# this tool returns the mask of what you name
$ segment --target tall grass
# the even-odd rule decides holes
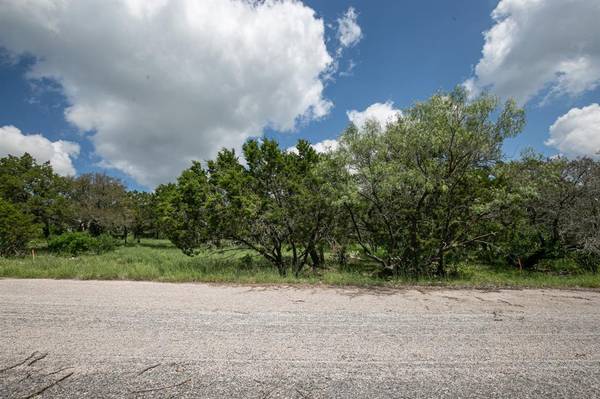
[[[58,256],[41,251],[36,257],[12,258],[0,258],[0,277],[27,278],[122,280],[143,280],[173,282],[200,282],[266,284],[310,284],[376,286],[435,285],[457,287],[573,287],[600,288],[600,274],[585,273],[568,275],[534,272],[522,272],[516,269],[474,265],[461,265],[451,277],[440,279],[386,279],[378,277],[373,268],[367,264],[358,263],[342,270],[332,265],[315,273],[308,269],[299,277],[291,275],[283,277],[269,264],[251,251],[239,249],[221,251],[205,250],[194,257],[187,257],[165,240],[143,240],[140,244],[120,247],[114,251],[98,255],[81,255],[76,257]]]

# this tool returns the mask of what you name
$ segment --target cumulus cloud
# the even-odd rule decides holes
[[[395,109],[392,101],[388,101],[384,103],[374,103],[362,111],[352,110],[347,112],[348,119],[360,128],[364,127],[365,123],[370,120],[373,120],[379,123],[381,127],[385,127],[388,123],[393,122],[403,114],[399,109]]]
[[[294,0],[245,1],[241,0],[115,0],[108,6],[104,0],[5,0],[0,3],[0,44],[16,55],[28,53],[37,59],[28,74],[29,79],[51,79],[59,83],[71,106],[65,112],[66,119],[81,130],[93,132],[91,139],[104,164],[121,170],[148,186],[171,180],[194,159],[209,159],[222,147],[238,147],[250,136],[259,135],[266,126],[281,131],[293,130],[299,122],[320,118],[329,113],[332,103],[323,97],[323,77],[333,61],[325,46],[324,22],[316,17],[313,10]]]
[[[311,145],[311,147],[315,149],[316,152],[321,153],[326,153],[334,151],[338,148],[339,144],[337,140],[333,139],[327,139],[320,142]],[[288,152],[292,152],[297,154],[298,152],[297,148],[294,146],[287,149]]]
[[[600,82],[600,18],[600,2],[595,0],[501,0],[491,15],[495,22],[491,29],[484,34],[485,42],[482,52],[482,57],[475,68],[475,76],[464,84],[475,93],[486,88],[503,97],[512,97],[523,104],[547,89],[547,98],[564,94],[575,96],[597,87]]]
[[[72,159],[78,156],[80,149],[79,145],[73,142],[60,140],[53,142],[39,134],[24,135],[18,128],[12,126],[0,127],[0,158],[9,155],[20,156],[27,152],[39,162],[45,162],[49,161],[54,170],[57,174],[65,176],[70,175],[74,175],[76,171],[72,163]]]
[[[356,45],[360,41],[362,37],[362,31],[361,27],[357,24],[358,15],[356,11],[353,7],[349,7],[342,17],[337,19],[338,25],[337,35],[340,43],[343,48],[352,47]]]
[[[594,156],[600,154],[600,105],[596,103],[582,108],[573,108],[565,114],[557,119],[554,124],[550,127],[550,138],[546,141],[546,145],[552,146],[558,149],[562,154],[573,156]]]
[[[313,148],[319,153],[325,153],[334,151],[338,148],[339,144],[337,140],[333,139],[327,139],[312,145]]]

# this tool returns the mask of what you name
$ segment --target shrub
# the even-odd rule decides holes
[[[591,252],[585,251],[576,251],[572,256],[574,260],[579,266],[583,270],[588,272],[597,273],[600,268],[600,255]]]
[[[48,249],[52,252],[62,254],[77,255],[90,252],[99,253],[110,251],[115,249],[117,245],[117,241],[111,236],[106,234],[102,234],[97,237],[93,237],[86,233],[80,232],[70,232],[52,238],[48,243]]]
[[[91,251],[95,246],[94,238],[85,233],[75,232],[67,233],[51,238],[48,243],[48,248],[51,252],[65,254],[77,255],[81,253]]]
[[[0,256],[11,256],[23,254],[27,249],[28,242],[35,237],[39,231],[39,226],[33,223],[31,216],[22,212],[13,204],[1,198],[0,199]]]
[[[540,261],[536,266],[535,270],[541,272],[553,274],[558,275],[575,275],[580,274],[585,272],[575,260],[570,257],[567,256],[553,259],[545,259]]]
[[[240,268],[243,270],[248,270],[252,269],[254,264],[254,260],[252,256],[249,254],[245,254],[240,260]]]
[[[95,251],[98,253],[102,253],[111,251],[115,249],[119,245],[119,241],[110,235],[108,234],[102,234],[95,238],[96,244]]]

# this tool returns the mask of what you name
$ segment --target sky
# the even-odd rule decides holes
[[[0,155],[30,153],[40,161],[49,161],[61,176],[101,171],[120,178],[132,189],[153,189],[156,185],[172,181],[194,160],[209,160],[223,147],[239,149],[247,138],[264,136],[277,139],[283,148],[290,148],[301,138],[310,140],[320,152],[335,149],[337,136],[352,122],[359,126],[371,118],[383,124],[401,115],[402,110],[437,93],[462,85],[474,96],[487,91],[504,100],[512,98],[527,110],[527,124],[522,134],[504,144],[505,156],[517,158],[522,150],[530,147],[546,155],[598,156],[600,145],[600,0],[427,0],[417,1],[277,0],[255,1],[233,0],[116,0],[107,8],[105,0],[0,0]]]

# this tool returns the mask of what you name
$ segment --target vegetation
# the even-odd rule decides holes
[[[443,277],[446,273],[447,258],[461,259],[471,244],[483,242],[494,234],[491,230],[478,231],[481,224],[498,216],[504,204],[504,188],[494,175],[494,168],[501,160],[501,146],[504,140],[517,134],[524,124],[523,112],[509,102],[499,112],[495,98],[483,97],[468,103],[465,91],[458,90],[448,95],[437,95],[407,111],[403,117],[383,130],[373,123],[361,131],[351,126],[342,137],[342,155],[346,160],[349,188],[344,189],[350,197],[345,206],[352,222],[354,238],[364,250],[365,255],[381,264],[382,268],[398,274],[417,276],[436,274]],[[498,111],[499,115],[494,121],[491,115]]]
[[[70,232],[51,238],[48,242],[47,248],[51,252],[56,254],[73,255],[73,256],[85,253],[94,253],[98,254],[113,250],[117,247],[117,243],[114,238],[107,234],[102,234],[96,237],[95,237],[83,232]]]
[[[24,213],[17,207],[4,199],[0,198],[0,256],[11,256],[23,254],[30,240],[35,237],[36,233],[37,227],[33,222],[31,215]]]
[[[128,192],[120,180],[101,174],[86,174],[73,179],[56,176],[49,164],[38,164],[28,155],[0,159],[0,256],[11,257],[27,254],[33,238],[45,241],[45,249],[39,247],[36,260],[14,258],[1,260],[0,274],[6,276],[151,279],[173,281],[306,282],[365,284],[393,284],[420,282],[481,285],[598,286],[600,259],[600,163],[592,159],[546,158],[527,150],[520,159],[508,160],[501,155],[503,142],[521,132],[526,116],[511,100],[500,106],[496,98],[486,95],[469,100],[463,89],[441,93],[404,111],[402,116],[383,127],[374,121],[360,127],[351,125],[341,134],[338,151],[318,154],[308,142],[300,140],[294,151],[282,150],[274,140],[249,140],[243,147],[243,160],[232,150],[224,149],[206,163],[195,162],[173,183],[161,185],[153,192]],[[160,238],[167,238],[174,246],[166,246]],[[150,243],[163,243],[160,248],[149,248]],[[132,234],[137,246],[127,241]]]
[[[377,275],[378,265],[350,256],[346,267],[340,268],[330,254],[326,254],[326,263],[315,273],[307,268],[298,277],[292,274],[281,276],[269,262],[252,250],[228,247],[220,249],[208,247],[196,249],[196,256],[190,257],[184,254],[167,240],[141,239],[140,244],[134,243],[120,246],[116,250],[100,254],[86,253],[73,257],[53,254],[39,248],[36,257],[0,258],[0,277],[33,278],[117,280],[140,280],[170,282],[200,282],[254,284],[318,284],[338,286],[360,286],[399,287],[407,285],[491,288],[504,287],[567,287],[600,288],[600,274],[588,272],[571,263],[563,261],[546,264],[537,271],[527,271],[508,266],[463,263],[455,265],[445,278],[413,278],[400,276],[396,280]]]

